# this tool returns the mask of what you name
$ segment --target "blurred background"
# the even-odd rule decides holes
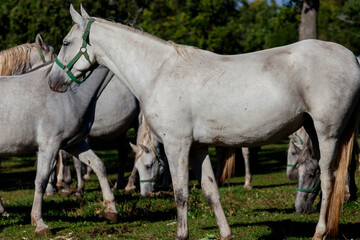
[[[328,0],[314,1],[293,0],[289,1],[281,0],[242,0],[238,1],[232,0],[125,0],[28,0],[12,1],[0,0],[0,51],[27,42],[33,42],[37,33],[41,33],[45,41],[59,51],[63,38],[72,26],[72,22],[69,12],[70,2],[78,11],[81,2],[91,16],[99,17],[130,25],[166,40],[171,40],[177,43],[190,45],[222,54],[233,54],[244,53],[289,44],[299,40],[299,27],[305,14],[315,10],[316,16],[308,27],[315,27],[316,35],[308,38],[315,38],[340,43],[353,51],[357,56],[360,52],[360,0]],[[303,2],[309,5],[304,7]]]

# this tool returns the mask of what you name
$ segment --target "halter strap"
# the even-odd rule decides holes
[[[314,187],[311,189],[306,189],[296,188],[296,191],[310,193],[315,193],[313,194],[317,193],[318,190],[320,186],[321,181],[320,178],[319,178],[316,183]]]
[[[91,24],[94,22],[94,19],[90,19],[87,25],[82,37],[83,41],[82,45],[79,51],[75,57],[66,65],[62,64],[56,57],[55,61],[59,67],[66,71],[66,73],[70,78],[73,82],[78,83],[79,85],[85,81],[91,74],[94,71],[92,70],[81,80],[77,79],[72,73],[71,70],[75,63],[79,60],[82,55],[83,55],[93,69],[94,65],[91,61],[89,56],[87,52],[87,41],[90,31]]]
[[[144,180],[140,180],[140,183],[152,182],[156,182],[159,178],[160,177],[160,173],[161,167],[165,167],[164,166],[160,160],[160,155],[158,154],[156,154],[156,159],[158,163],[158,166],[157,171],[154,177],[150,179]]]
[[[43,53],[41,49],[42,48],[38,48],[38,51],[41,58],[44,64],[45,62],[46,64],[46,61]]]
[[[304,143],[300,136],[296,133],[295,136],[296,134],[296,136],[299,140],[302,146]]]

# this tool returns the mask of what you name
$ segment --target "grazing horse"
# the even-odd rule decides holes
[[[132,177],[136,172],[139,172],[140,184],[140,191],[142,196],[149,194],[155,190],[155,185],[160,176],[165,173],[163,184],[165,187],[168,186],[170,180],[166,170],[168,169],[166,159],[162,159],[165,157],[162,150],[162,144],[154,138],[149,127],[146,123],[144,117],[140,112],[139,119],[139,126],[137,136],[136,145],[131,143],[129,144],[135,153],[135,163],[134,168],[131,174]],[[130,192],[135,191],[134,178],[130,178],[129,181],[133,187],[127,186],[125,189],[126,192]]]
[[[320,189],[320,169],[318,160],[314,158],[314,153],[313,146],[309,137],[304,128],[301,128],[297,131],[289,136],[290,140],[289,145],[287,161],[287,177],[291,180],[297,180],[298,184],[296,190],[295,210],[299,213],[310,213],[314,211],[313,204]],[[358,143],[355,137],[353,145],[352,158],[348,170],[346,181],[344,200],[355,200],[357,196],[357,187],[355,181],[356,161],[359,150]]]
[[[247,147],[259,146],[275,142],[289,135],[302,126],[306,129],[313,143],[315,156],[320,159],[322,200],[319,219],[313,239],[323,239],[329,234],[337,234],[339,214],[343,201],[346,172],[351,154],[360,105],[360,69],[358,61],[352,52],[339,44],[315,40],[305,40],[294,44],[252,53],[235,55],[220,55],[207,51],[166,41],[127,26],[97,18],[91,18],[81,6],[82,16],[70,5],[70,14],[75,24],[65,38],[61,49],[49,76],[49,85],[52,90],[65,92],[72,80],[76,81],[95,65],[100,64],[107,66],[117,75],[139,100],[146,122],[157,139],[164,144],[165,152],[168,159],[177,209],[177,239],[189,239],[187,207],[189,191],[188,186],[189,153],[193,146],[197,146],[196,154],[201,171],[201,188],[214,213],[222,239],[232,239],[233,235],[220,202],[220,197],[207,150],[208,145]]]
[[[44,42],[40,34],[36,34],[35,43],[28,43],[24,44],[8,49],[0,51],[0,76],[4,76],[21,74],[39,66],[56,58],[56,54],[53,48]]]
[[[5,114],[0,114],[0,126],[2,134],[0,140],[0,157],[20,156],[37,152],[37,166],[34,199],[31,215],[31,222],[36,225],[35,233],[43,235],[51,234],[49,228],[42,219],[42,199],[51,170],[54,169],[59,150],[64,149],[85,163],[93,168],[98,177],[103,194],[105,208],[105,217],[114,221],[118,220],[114,197],[107,180],[105,166],[90,148],[84,139],[89,132],[94,118],[96,100],[113,75],[106,67],[99,67],[95,69],[90,77],[91,81],[80,87],[82,91],[75,94],[71,90],[66,94],[58,94],[51,91],[43,83],[47,81],[53,62],[49,63],[22,75],[0,77],[0,109]],[[75,84],[70,87],[75,90]]]

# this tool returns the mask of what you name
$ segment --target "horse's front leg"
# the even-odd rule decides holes
[[[105,217],[110,220],[114,222],[118,222],[118,216],[115,204],[115,199],[110,187],[106,174],[106,169],[103,163],[90,148],[90,147],[85,140],[80,143],[72,147],[68,150],[73,156],[77,158],[82,162],[91,167],[97,176],[102,190],[104,204],[106,208],[104,212]]]
[[[245,147],[244,146],[241,150],[243,155],[245,168],[245,179],[244,188],[249,190],[252,189],[251,183],[252,179],[252,177],[250,167],[251,162],[250,164],[251,159],[250,159],[252,155],[252,149]]]
[[[47,236],[52,234],[51,230],[48,227],[43,220],[42,215],[42,207],[43,197],[49,178],[50,172],[55,168],[56,160],[59,149],[58,147],[50,147],[44,148],[40,146],[39,148],[37,160],[37,169],[35,183],[35,188],[34,199],[31,214],[31,220],[32,224],[36,225],[35,233],[43,236]]]
[[[188,162],[190,146],[191,146],[191,141],[185,141],[181,142],[173,141],[169,141],[164,144],[166,154],[168,158],[169,169],[171,174],[176,205],[177,209],[177,234],[176,239],[189,239],[188,224],[188,200],[189,192],[188,188],[189,174]]]
[[[221,239],[234,239],[232,232],[228,223],[220,201],[220,195],[213,171],[208,153],[208,147],[198,148],[191,150],[190,161],[192,168],[197,176],[198,180],[200,179],[200,183],[204,194],[207,200],[215,215],[218,226],[220,231]]]
[[[129,177],[128,182],[125,188],[125,194],[133,194],[131,193],[135,192],[136,188],[135,184],[136,180],[136,176],[137,170],[135,166],[135,162],[134,165],[134,166]]]

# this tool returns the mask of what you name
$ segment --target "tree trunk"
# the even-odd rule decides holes
[[[319,0],[303,0],[302,3],[301,24],[300,22],[299,29],[299,40],[310,39],[317,39],[318,35],[317,34],[317,20],[319,8]]]

